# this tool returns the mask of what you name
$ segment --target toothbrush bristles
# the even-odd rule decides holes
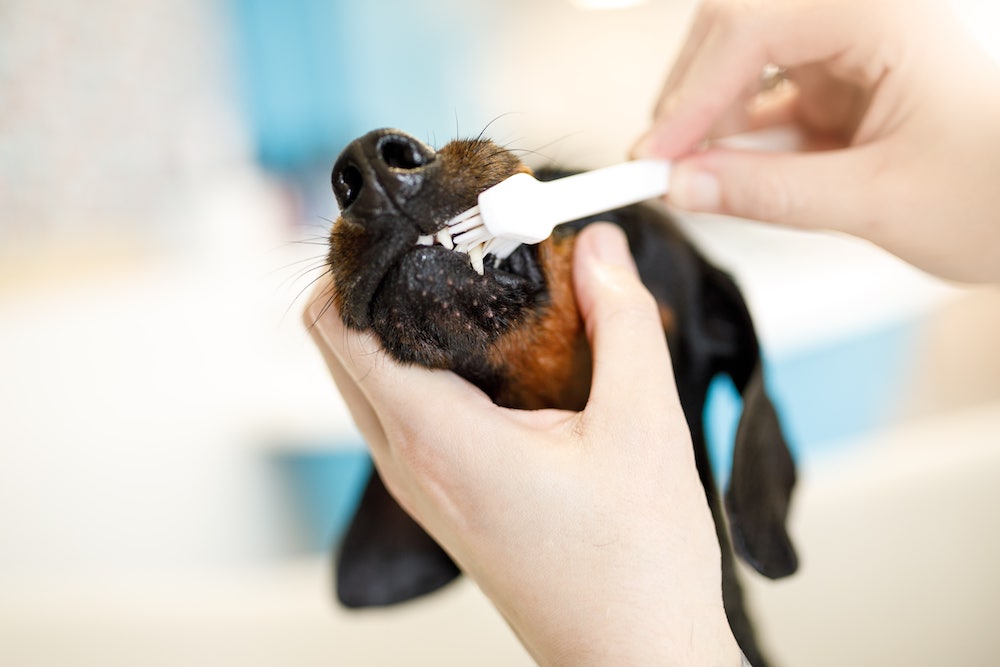
[[[494,236],[485,225],[479,213],[479,207],[475,206],[450,219],[443,228],[434,234],[418,236],[417,245],[429,246],[437,244],[454,251],[468,255],[472,268],[484,276],[484,258],[492,254],[494,269],[520,246],[521,242]]]
[[[472,246],[478,244],[487,242],[494,238],[485,226],[482,226],[454,236],[453,240],[456,245]]]
[[[482,225],[482,220],[479,214],[479,207],[476,206],[448,220],[447,227],[454,234],[461,233]]]
[[[453,225],[462,221],[479,215],[480,209],[478,205],[477,205],[455,216],[449,222]]]

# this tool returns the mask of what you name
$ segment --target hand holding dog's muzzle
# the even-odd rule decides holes
[[[719,547],[674,382],[656,303],[639,280],[621,231],[596,224],[579,235],[574,256],[574,287],[594,357],[593,385],[586,409],[579,413],[555,410],[525,411],[496,407],[482,391],[450,372],[401,365],[388,357],[371,336],[346,329],[320,290],[304,317],[391,493],[484,590],[540,663],[598,663],[613,660],[637,664],[659,664],[679,660],[687,664],[739,664],[739,654],[722,605]]]

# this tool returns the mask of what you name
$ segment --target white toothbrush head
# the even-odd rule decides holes
[[[549,237],[556,225],[666,194],[672,165],[665,160],[638,160],[541,183],[528,173],[517,173],[483,192],[478,196],[478,205],[450,219],[444,228],[434,235],[420,236],[418,243],[428,245],[436,243],[469,255],[472,266],[481,276],[484,272],[484,259],[491,255],[495,267],[521,245],[538,243]]]

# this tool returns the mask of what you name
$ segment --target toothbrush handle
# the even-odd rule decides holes
[[[670,161],[647,159],[632,161],[585,172],[543,183],[541,189],[540,205],[551,209],[554,225],[621,207],[666,194],[668,189],[671,166]]]

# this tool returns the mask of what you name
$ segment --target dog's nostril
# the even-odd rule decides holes
[[[331,184],[340,211],[345,211],[354,204],[375,210],[393,200],[398,203],[411,197],[420,189],[425,178],[436,159],[436,153],[432,148],[401,132],[383,129],[371,132],[352,142],[342,152],[334,164],[331,174]]]
[[[378,153],[385,164],[392,168],[409,171],[421,168],[433,160],[433,154],[428,155],[420,144],[414,140],[400,135],[386,135],[381,138],[378,145]]]
[[[348,164],[341,169],[335,172],[333,176],[333,187],[337,198],[342,210],[346,209],[357,200],[364,186],[364,179],[360,170],[352,164]]]

